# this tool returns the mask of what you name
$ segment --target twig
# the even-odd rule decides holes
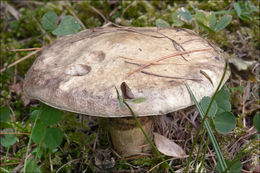
[[[8,69],[23,61],[35,54],[39,52],[40,51],[42,50],[37,50],[33,52],[32,52],[20,59],[9,65],[5,68],[2,68],[0,71],[0,73],[3,72]]]
[[[180,79],[189,80],[198,81],[202,81],[202,79],[192,78],[179,77],[169,76],[161,75],[157,74],[144,71],[142,71],[140,72],[148,75],[152,75],[158,77],[168,78],[173,79]]]
[[[130,160],[136,159],[148,156],[151,156],[151,154],[143,153],[140,154],[142,155],[130,156],[125,158],[126,162],[128,160]]]
[[[159,166],[163,163],[165,162],[161,162],[159,163],[146,172],[147,173],[151,172],[152,170]],[[171,158],[166,160],[167,161],[172,161],[174,159],[178,159],[176,158]],[[184,158],[186,158],[185,156]],[[188,156],[187,155],[187,157],[188,157]]]
[[[45,34],[46,32],[46,37],[50,42],[51,40],[51,38],[48,33],[44,30],[39,22],[35,17],[36,16],[32,16],[33,19],[36,23],[40,30],[41,30],[42,34]],[[31,9],[33,12],[32,6]]]
[[[179,47],[180,48],[183,50],[181,51],[187,51],[183,48],[185,47],[182,47],[182,45],[178,43],[178,42],[173,39],[162,33],[160,33],[157,29],[157,33],[161,34],[162,35],[166,38],[170,40],[177,51],[180,51]],[[182,55],[181,56],[185,61],[189,61]]]
[[[4,6],[11,15],[15,17],[16,20],[19,20],[22,15],[19,11],[17,11],[14,7],[9,4],[9,3],[6,2],[3,4]]]
[[[6,163],[0,164],[0,167],[8,166],[13,165],[22,164],[24,162],[16,162],[12,163]]]
[[[109,14],[109,17],[113,16],[118,10],[119,8],[119,6],[115,7]]]
[[[104,21],[104,23],[107,23],[109,20],[98,10],[94,7],[90,5],[88,6],[94,11],[101,16]]]
[[[145,68],[151,66],[153,63],[161,61],[171,57],[173,57],[181,55],[188,54],[196,52],[208,51],[212,49],[213,48],[205,48],[203,49],[198,49],[187,51],[178,52],[173,54],[167,55],[160,58],[152,61],[139,68],[137,68],[137,69],[133,71],[128,73],[128,77],[129,76],[136,72],[140,71]]]
[[[25,51],[38,50],[42,50],[42,48],[30,48],[26,49],[13,49],[10,51],[16,51],[14,52],[19,51]]]
[[[185,113],[181,110],[179,110],[180,114],[192,124],[196,130],[198,129],[197,125],[190,119],[187,117]]]
[[[20,159],[12,157],[7,157],[6,159],[10,160],[14,160],[21,161],[23,159]],[[0,160],[4,160],[6,158],[0,158]]]
[[[132,58],[121,56],[119,56],[119,58],[123,58],[124,59],[136,61],[142,63],[149,63],[149,61],[147,61],[139,59]],[[170,62],[164,62],[166,63],[162,62],[155,62],[151,64],[154,65],[165,65],[169,64],[180,65],[188,65],[186,64],[181,64]]]
[[[69,7],[65,6],[68,11],[74,16],[79,23],[83,29],[87,29],[83,23],[77,16]]]
[[[51,155],[50,153],[49,155],[50,167],[52,173],[53,171],[53,165]]]
[[[189,65],[187,66],[196,68],[198,67],[201,68],[204,66],[202,65],[197,64],[193,65],[192,65],[188,63],[183,63],[167,62],[153,62],[152,65],[166,65],[170,64],[177,65]],[[120,58],[128,60],[136,61],[142,63],[149,63],[149,61],[139,59],[133,58],[122,56],[118,56],[118,58]],[[127,63],[136,65],[141,66],[145,64],[138,64],[133,62],[125,61]],[[221,66],[215,65],[208,65],[207,66],[215,67],[219,67]]]
[[[135,1],[131,2],[126,8],[125,7],[120,17],[120,18],[124,18],[123,17],[125,13],[131,6],[136,5],[137,1]]]
[[[32,134],[28,133],[24,133],[16,132],[2,132],[4,133],[0,133],[0,135],[12,134],[19,135],[28,135],[28,136]]]
[[[79,158],[77,159],[75,159],[68,162],[60,167],[56,172],[57,173],[64,167],[67,165],[71,164],[72,162],[79,161],[81,159]]]

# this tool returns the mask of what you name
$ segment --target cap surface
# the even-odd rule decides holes
[[[25,78],[24,89],[26,94],[31,97],[39,100],[51,106],[65,110],[89,115],[105,117],[121,117],[132,116],[126,107],[121,111],[117,97],[115,87],[119,89],[122,83],[126,84],[127,96],[131,95],[135,98],[140,97],[145,97],[147,101],[137,104],[133,103],[129,103],[133,110],[138,116],[157,115],[169,113],[189,106],[193,104],[188,92],[184,84],[185,81],[190,87],[199,101],[204,96],[209,96],[213,94],[224,71],[225,61],[224,55],[221,50],[204,39],[192,31],[184,29],[164,28],[149,27],[143,28],[120,27],[116,28],[109,27],[107,28],[96,28],[89,30],[85,30],[73,35],[65,36],[57,39],[43,49],[42,53],[36,60],[28,72]],[[152,61],[162,57],[185,51],[190,51],[192,50],[198,50],[192,53],[179,56],[172,56],[164,60],[160,61],[130,75],[129,74],[138,68]],[[200,51],[200,50],[209,48],[208,50]]]

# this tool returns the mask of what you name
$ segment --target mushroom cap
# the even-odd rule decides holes
[[[32,98],[37,99],[53,107],[73,112],[90,115],[104,117],[123,117],[132,116],[127,108],[120,109],[120,105],[116,93],[115,87],[117,87],[125,97],[135,98],[142,97],[148,99],[140,104],[128,102],[138,116],[160,115],[188,107],[193,104],[189,94],[184,84],[187,83],[194,93],[196,98],[200,101],[203,96],[211,96],[215,91],[223,73],[225,64],[225,57],[223,52],[218,48],[205,39],[201,37],[194,32],[186,29],[147,27],[143,28],[123,27],[108,27],[106,28],[96,28],[82,31],[76,34],[60,37],[44,48],[40,56],[37,58],[25,77],[24,90],[27,95]],[[175,54],[182,51],[198,50],[195,52],[178,56],[171,56],[164,60],[160,61],[130,75],[129,74],[138,68],[161,57]],[[212,49],[205,51],[198,51],[206,48]],[[228,79],[229,73],[226,74],[225,81]]]

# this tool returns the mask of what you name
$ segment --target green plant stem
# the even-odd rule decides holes
[[[209,136],[207,136],[207,138],[206,143],[204,147],[202,161],[200,167],[198,171],[198,173],[200,173],[204,164],[206,153],[209,142]]]
[[[0,166],[1,171],[2,169],[3,171],[8,173],[9,171],[1,167]]]
[[[151,140],[147,135],[143,129],[140,123],[135,114],[131,108],[126,101],[123,101],[123,102],[127,107],[130,111],[136,122],[139,127],[147,140],[154,150],[159,156],[163,162],[163,163],[167,163],[166,164],[171,171],[173,173],[174,173],[174,171],[170,165],[168,163],[163,157],[158,150]]]
[[[32,133],[31,133],[28,144],[27,146],[25,159],[24,164],[24,171],[22,172],[26,173],[27,160],[28,158],[27,159],[29,151],[32,138]],[[34,128],[37,121],[38,120],[38,116],[41,111],[42,110],[40,110],[37,115],[35,119],[33,128],[32,129]]]
[[[5,157],[4,162],[6,162],[6,158],[7,159],[10,148],[10,145],[9,147],[8,145],[7,150]]]
[[[195,170],[196,170],[199,157],[199,155],[201,148],[203,144],[204,139],[206,132],[207,131],[203,130],[203,133],[200,143],[197,153],[196,160],[195,161],[194,168],[193,172],[195,172]]]
[[[226,63],[222,77],[218,85],[216,90],[211,99],[208,107],[205,114],[201,107],[197,101],[194,95],[189,86],[185,83],[185,85],[190,95],[198,110],[199,111],[202,118],[202,120],[198,130],[195,136],[195,139],[192,145],[187,164],[185,169],[185,173],[189,172],[188,171],[189,165],[191,161],[191,159],[196,143],[197,143],[200,132],[204,124],[207,131],[215,150],[219,161],[223,172],[227,167],[227,165],[222,154],[218,144],[213,134],[210,126],[208,121],[206,119],[211,106],[215,98],[217,93],[221,86],[223,81],[226,74],[227,68],[227,63]]]
[[[39,145],[38,147],[37,145],[37,151],[35,157],[35,159],[33,161],[33,165],[35,165],[38,158],[39,152],[40,148],[41,150],[41,145],[43,141],[43,138],[41,142]]]

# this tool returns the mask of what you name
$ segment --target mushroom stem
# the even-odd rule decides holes
[[[138,154],[143,153],[147,153],[151,152],[151,148],[152,149],[150,145],[147,141],[145,137],[139,127],[138,127],[136,122],[134,118],[130,117],[131,118],[113,118],[109,119],[110,131],[110,133],[113,145],[116,151],[122,156],[129,156]],[[140,117],[142,118],[138,118],[145,132],[148,136],[150,138],[152,138],[153,120],[151,117]]]

